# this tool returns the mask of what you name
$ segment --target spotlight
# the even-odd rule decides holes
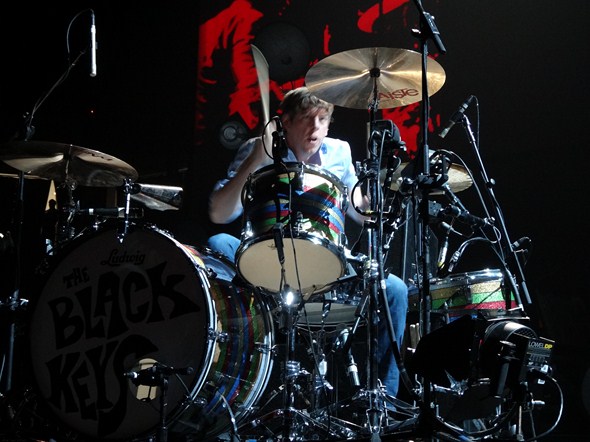
[[[433,386],[435,400],[438,404],[441,415],[454,421],[481,418],[494,413],[495,407],[508,397],[512,400],[519,401],[528,388],[526,384],[528,371],[537,370],[546,373],[549,369],[549,361],[554,342],[540,337],[524,323],[529,318],[502,318],[491,320],[465,315],[431,332],[420,340],[408,366],[413,371]]]
[[[479,363],[482,375],[490,378],[492,382],[491,387],[495,396],[502,397],[506,388],[514,391],[525,380],[527,372],[536,369],[546,372],[548,369],[554,342],[547,339],[538,337],[532,329],[520,323],[505,320],[501,320],[491,324],[486,330],[480,349]]]

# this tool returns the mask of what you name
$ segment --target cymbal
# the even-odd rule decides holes
[[[21,176],[17,173],[10,173],[0,172],[0,178],[12,178],[17,179]],[[25,174],[23,177],[25,179],[44,179],[44,178],[34,175]]]
[[[154,184],[147,184],[135,183],[133,187],[134,191],[131,195],[131,199],[143,204],[150,209],[162,211],[169,210],[178,210],[182,204],[183,192],[183,187]]]
[[[448,179],[446,183],[454,194],[464,190],[465,190],[472,185],[472,179],[467,171],[463,166],[456,164],[451,164],[447,171]],[[411,167],[407,167],[411,162],[404,162],[393,172],[392,181],[390,187],[391,190],[397,191],[404,178],[409,178],[412,176],[411,171]],[[380,172],[381,183],[384,183],[387,173],[387,169],[382,169]],[[445,193],[441,190],[433,189],[430,193],[434,195]]]
[[[305,78],[306,85],[311,92],[329,103],[348,108],[367,109],[374,99],[375,88],[377,89],[378,109],[399,107],[422,101],[422,54],[411,50],[380,47],[371,48],[355,49],[328,56],[310,68]],[[431,58],[427,58],[426,66],[429,97],[442,88],[445,81],[445,73],[440,64]]]
[[[20,141],[6,144],[0,150],[0,159],[12,167],[25,173],[60,182],[72,181],[79,185],[95,187],[117,187],[123,185],[126,179],[137,180],[138,172],[128,164],[114,157],[98,151],[63,143],[39,141]]]

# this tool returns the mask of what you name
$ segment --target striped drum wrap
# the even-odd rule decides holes
[[[346,259],[344,255],[345,229],[345,214],[347,207],[347,189],[335,175],[314,165],[298,163],[267,166],[252,174],[243,189],[242,197],[244,212],[241,242],[236,254],[237,269],[243,279],[253,285],[274,292],[279,292],[285,283],[299,289],[304,294],[318,293],[328,288],[334,281],[343,276],[346,270]],[[281,231],[278,236],[283,243],[285,257],[284,272],[277,255],[277,230]]]
[[[262,177],[262,181],[256,183],[257,198],[249,209],[250,216],[249,220],[252,231],[259,234],[267,233],[278,223],[296,230],[310,232],[336,243],[340,242],[340,236],[344,231],[344,224],[343,189],[336,182],[332,182],[326,177],[303,170],[303,175],[297,171],[291,171],[272,176],[268,175]]]

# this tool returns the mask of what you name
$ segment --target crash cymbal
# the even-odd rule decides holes
[[[422,101],[422,54],[410,50],[381,47],[372,48],[356,49],[331,55],[312,66],[305,77],[306,85],[310,91],[327,102],[347,108],[367,109],[374,99],[375,87],[378,94],[378,109],[399,107]],[[434,95],[445,83],[445,72],[438,62],[428,57],[427,67],[428,96]]]
[[[126,179],[135,180],[138,176],[137,171],[128,164],[114,157],[98,151],[63,143],[39,141],[20,141],[6,144],[0,148],[0,159],[12,167],[29,175],[34,175],[59,182],[74,182],[78,185],[96,187],[117,187],[123,185]]]
[[[472,185],[472,180],[468,172],[463,166],[456,164],[451,164],[447,171],[448,179],[446,183],[451,191],[455,193],[465,190]],[[395,191],[397,191],[404,178],[412,178],[412,167],[406,167],[412,163],[406,162],[400,165],[393,173],[390,188]],[[380,172],[381,183],[384,183],[387,173],[387,169],[382,169]],[[441,194],[444,191],[435,189],[430,192],[434,195]],[[436,170],[431,171],[436,172]]]

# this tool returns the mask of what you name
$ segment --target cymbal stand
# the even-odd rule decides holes
[[[502,234],[500,235],[503,242],[502,248],[504,252],[497,255],[502,257],[503,272],[509,284],[519,308],[523,308],[519,287],[522,289],[525,299],[528,304],[532,303],[528,290],[522,266],[507,230],[503,215],[493,189],[495,181],[489,178],[485,169],[480,153],[477,141],[471,129],[471,125],[467,116],[462,114],[462,122],[466,132],[479,166],[483,181],[494,210],[494,219],[498,221],[498,226],[501,230]],[[512,261],[516,269],[516,282],[514,279],[505,258],[506,253],[512,257]],[[510,309],[510,293],[506,298],[506,303],[507,309]]]
[[[28,301],[20,298],[22,262],[21,246],[22,240],[22,231],[24,220],[24,174],[21,170],[19,174],[17,214],[15,238],[15,254],[14,289],[8,299],[4,303],[0,298],[0,312],[2,317],[4,308],[9,312],[9,321],[2,321],[7,329],[7,338],[5,344],[4,355],[0,371],[0,398],[6,393],[10,392],[12,388],[14,361],[14,355],[16,332],[16,310],[27,305]]]
[[[430,173],[430,157],[428,143],[428,132],[430,101],[428,91],[427,66],[428,56],[428,40],[432,40],[441,55],[446,54],[446,49],[443,44],[433,16],[424,10],[421,0],[413,0],[420,17],[420,30],[412,29],[412,34],[419,39],[420,43],[422,59],[422,89],[421,112],[421,128],[422,142],[418,150],[419,166],[415,172],[414,186],[420,193],[418,224],[420,233],[417,238],[418,243],[416,249],[420,254],[419,276],[418,280],[420,284],[420,333],[423,337],[431,332],[430,320],[432,301],[431,297],[429,272],[431,259],[430,254],[430,233],[428,227],[430,191],[441,187],[448,179],[447,173],[438,175]],[[436,410],[433,402],[432,387],[429,382],[422,382],[422,388],[421,409],[418,432],[423,433],[430,437],[437,434],[437,420],[435,416]]]
[[[428,218],[429,214],[429,202],[430,190],[438,187],[443,184],[443,176],[435,177],[430,174],[430,158],[428,143],[428,128],[430,101],[428,91],[427,69],[428,51],[427,39],[432,39],[441,54],[445,54],[446,50],[442,42],[434,21],[434,17],[423,9],[421,0],[414,0],[420,15],[420,29],[412,31],[414,35],[420,39],[422,59],[422,80],[421,131],[422,141],[418,151],[418,155],[421,162],[420,166],[416,171],[416,178],[415,183],[421,191],[422,197],[419,208],[420,238],[420,243],[416,250],[420,250],[422,275],[421,291],[422,299],[421,305],[425,307],[421,313],[422,335],[430,333],[430,311],[431,303],[429,278],[428,274],[430,265]]]
[[[118,241],[122,243],[126,237],[128,233],[130,224],[130,213],[131,195],[134,191],[134,186],[132,182],[129,178],[126,178],[123,186],[123,190],[125,194],[125,203],[124,218],[122,226],[118,231],[117,234]]]
[[[56,191],[59,214],[56,236],[56,245],[55,249],[57,250],[74,237],[75,233],[72,223],[74,217],[79,207],[79,202],[75,201],[73,195],[74,190],[77,188],[77,182],[67,177],[66,178],[65,182],[57,186]]]
[[[412,392],[411,382],[404,371],[387,300],[382,250],[383,224],[382,196],[379,181],[380,156],[377,152],[377,137],[374,130],[374,114],[378,106],[378,97],[377,84],[375,80],[374,91],[374,98],[370,108],[371,119],[370,124],[371,129],[368,149],[369,157],[365,162],[362,169],[357,172],[359,176],[359,182],[367,181],[370,208],[362,214],[371,218],[365,221],[366,232],[365,237],[367,254],[364,266],[364,296],[368,299],[361,304],[369,309],[366,313],[367,329],[368,357],[366,388],[362,389],[356,394],[355,398],[366,402],[367,427],[372,441],[378,441],[384,427],[383,424],[387,415],[386,406],[387,397],[379,380],[377,353],[378,347],[379,321],[384,319],[390,339],[390,346],[396,363],[400,369],[400,379],[404,379]],[[376,78],[381,74],[376,67],[371,73],[372,77]],[[351,337],[349,336],[345,345],[346,353],[350,349]],[[384,318],[379,318],[380,308],[383,312]],[[381,147],[385,141],[381,138]]]
[[[24,172],[20,170],[19,174],[18,217],[16,230],[15,247],[16,252],[15,271],[15,285],[14,290],[10,298],[4,303],[0,302],[0,312],[5,306],[13,317],[16,310],[27,304],[28,300],[20,299],[21,279],[21,258],[22,229],[24,221]],[[83,49],[71,63],[69,63],[66,70],[49,90],[37,100],[31,112],[24,115],[24,120],[21,127],[13,137],[13,139],[17,139],[21,138],[27,141],[34,135],[35,129],[33,125],[33,119],[36,112],[57,86],[63,83],[80,58],[87,51]],[[9,392],[12,388],[12,383],[14,359],[14,343],[16,331],[16,323],[12,316],[8,326],[8,340],[6,344],[6,351],[3,368],[0,372],[0,398],[3,392]],[[73,21],[86,10],[78,13],[72,20]]]

